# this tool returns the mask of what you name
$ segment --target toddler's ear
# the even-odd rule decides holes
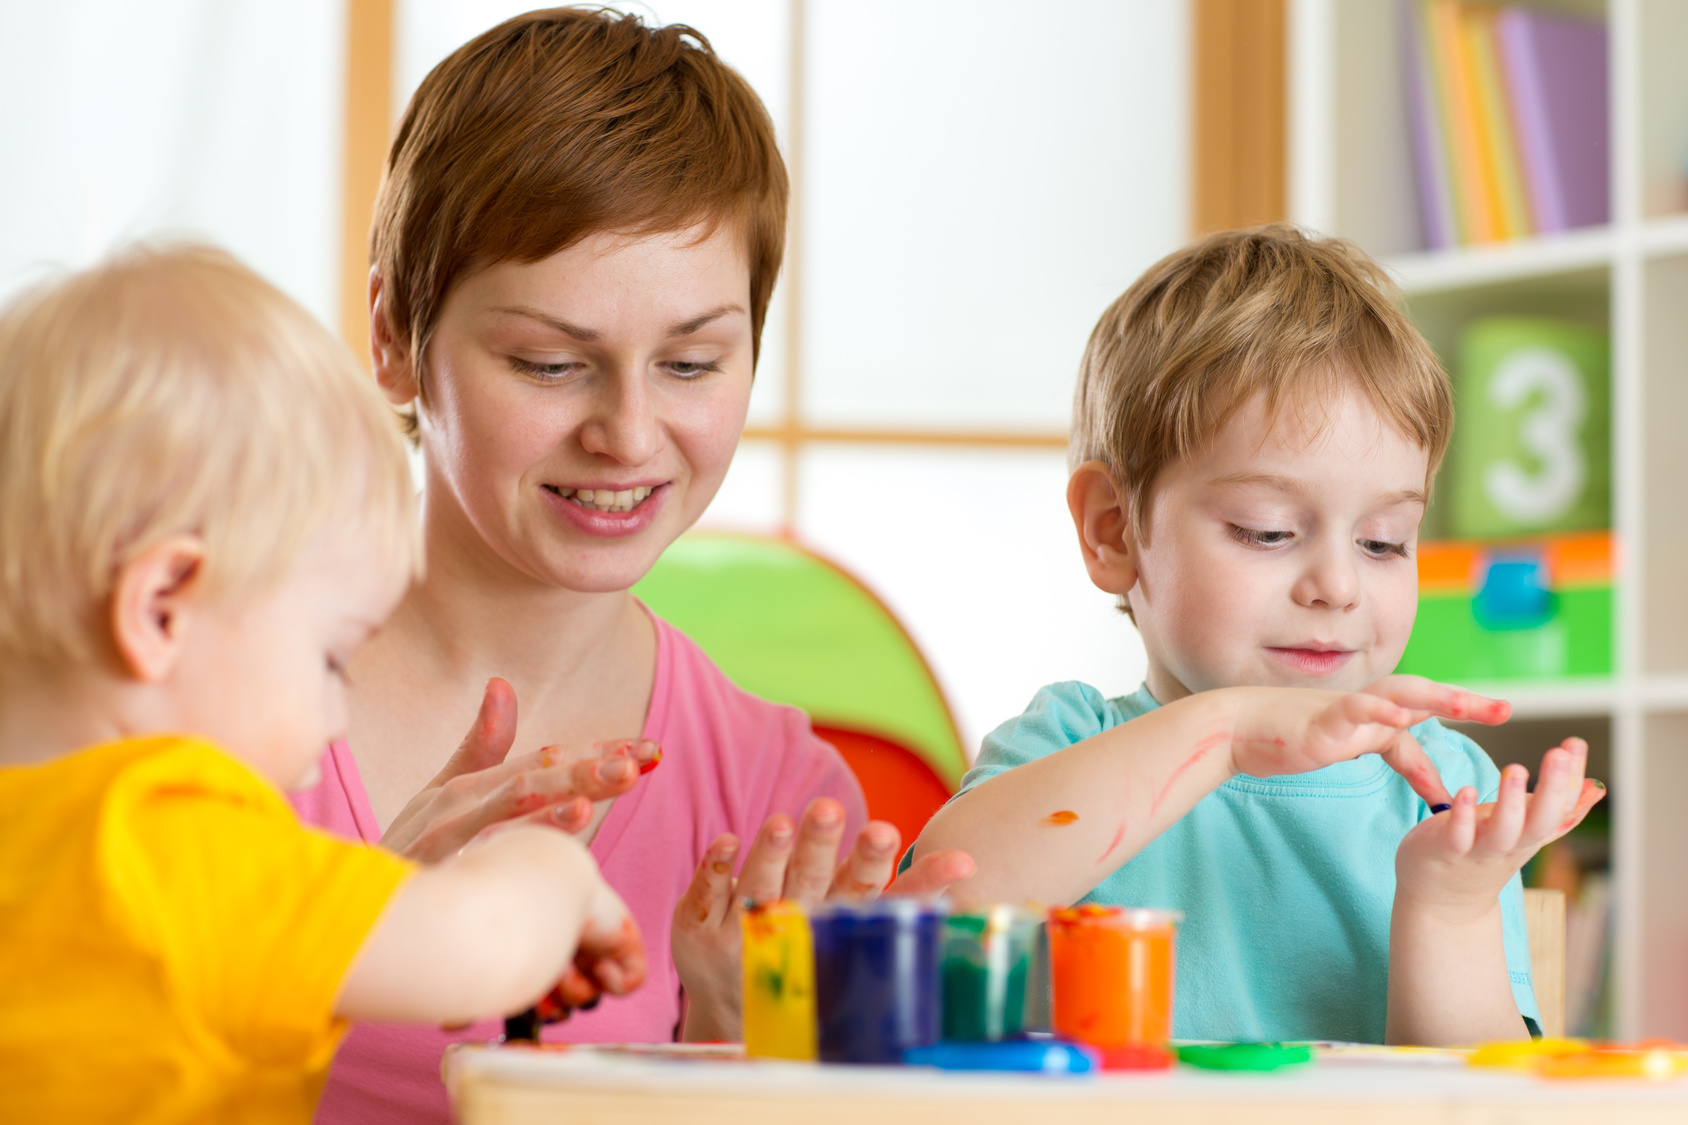
[[[1137,583],[1135,548],[1128,504],[1124,490],[1118,487],[1107,467],[1101,461],[1088,461],[1077,467],[1071,475],[1067,489],[1067,503],[1077,531],[1086,568],[1093,583],[1103,591],[1124,597]]]
[[[406,406],[418,396],[414,370],[409,357],[407,344],[395,336],[388,313],[389,303],[383,291],[383,280],[377,267],[372,267],[369,276],[370,342],[372,370],[378,384],[393,406]]]
[[[127,673],[144,682],[155,683],[167,678],[180,656],[186,619],[204,587],[200,581],[204,554],[203,542],[195,535],[174,535],[154,544],[119,569],[109,603],[113,642]]]

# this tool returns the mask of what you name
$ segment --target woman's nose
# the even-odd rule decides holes
[[[646,463],[660,450],[663,441],[661,421],[657,416],[657,404],[649,390],[645,379],[635,372],[619,373],[604,382],[602,392],[596,397],[592,414],[580,431],[582,443],[588,453],[608,457],[622,464],[635,465]]]

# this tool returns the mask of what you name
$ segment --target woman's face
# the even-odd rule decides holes
[[[449,292],[426,353],[427,404],[418,407],[429,522],[454,537],[471,557],[484,550],[536,583],[584,592],[625,590],[645,574],[671,542],[698,519],[724,479],[746,418],[753,375],[749,269],[741,238],[725,223],[700,240],[697,230],[646,236],[597,235],[536,263],[502,262],[469,275]],[[382,375],[391,390],[400,381]]]

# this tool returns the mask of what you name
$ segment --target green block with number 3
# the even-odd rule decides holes
[[[1609,339],[1605,331],[1574,323],[1545,319],[1507,317],[1473,321],[1462,336],[1458,372],[1454,381],[1457,422],[1450,455],[1450,533],[1457,538],[1492,538],[1610,527]]]

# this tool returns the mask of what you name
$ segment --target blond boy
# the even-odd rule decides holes
[[[1453,423],[1449,385],[1432,352],[1396,307],[1384,273],[1349,245],[1275,227],[1212,236],[1158,262],[1101,317],[1079,375],[1068,500],[1091,581],[1121,598],[1148,651],[1146,684],[1115,700],[1082,683],[1053,684],[989,737],[959,796],[928,825],[917,848],[966,847],[979,866],[960,897],[1169,907],[1183,911],[1175,1034],[1225,1040],[1332,1039],[1453,1044],[1522,1036],[1536,1017],[1517,870],[1534,851],[1578,822],[1603,789],[1582,779],[1587,747],[1575,739],[1547,752],[1533,797],[1522,766],[1499,772],[1479,747],[1432,717],[1503,722],[1507,706],[1394,673],[1415,615],[1417,529]],[[1401,704],[1413,725],[1356,739],[1334,713],[1309,719],[1332,690],[1339,709],[1367,697]]]
[[[309,782],[324,745],[345,728],[342,667],[398,601],[418,563],[411,482],[392,416],[346,352],[293,303],[219,251],[133,250],[106,265],[30,292],[0,315],[0,951],[0,1087],[16,1120],[307,1121],[346,1019],[458,1022],[524,1008],[559,983],[568,1002],[636,986],[645,971],[637,931],[581,846],[561,831],[518,827],[431,869],[302,829],[279,791]]]

